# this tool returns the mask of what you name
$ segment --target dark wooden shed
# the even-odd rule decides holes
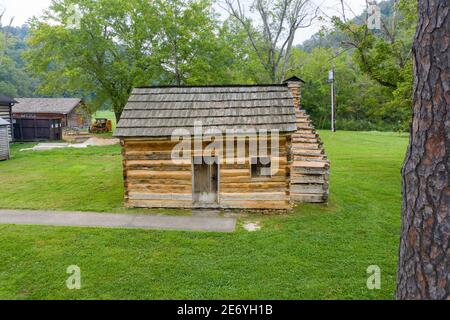
[[[17,98],[19,103],[13,107],[12,114],[14,119],[15,135],[15,140],[20,141],[53,140],[58,140],[62,139],[62,132],[63,128],[85,128],[89,127],[91,120],[90,115],[87,110],[81,99],[75,98]]]

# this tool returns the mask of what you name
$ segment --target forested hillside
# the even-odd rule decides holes
[[[365,13],[351,20],[344,19],[345,14],[335,17],[326,17],[332,21],[331,25],[300,45],[289,48],[289,52],[276,43],[268,43],[265,29],[252,23],[251,19],[232,15],[224,21],[218,19],[209,0],[184,1],[178,0],[158,2],[151,6],[139,0],[100,2],[106,7],[86,7],[82,19],[82,26],[78,29],[67,26],[71,5],[86,3],[75,0],[58,0],[51,7],[48,15],[31,21],[30,25],[19,27],[0,27],[0,93],[12,96],[83,96],[93,110],[101,108],[113,109],[119,117],[132,87],[139,85],[193,84],[270,83],[296,74],[306,81],[303,92],[303,105],[311,115],[318,128],[330,128],[330,86],[328,82],[328,70],[335,69],[338,118],[337,129],[358,130],[407,130],[410,120],[412,82],[411,45],[416,19],[415,2],[406,0],[393,0],[380,2],[383,23],[381,30],[367,30]],[[266,52],[270,59],[265,61]],[[273,12],[276,18],[277,8]]]
[[[0,93],[10,96],[18,97],[19,96],[31,96],[34,94],[35,88],[30,76],[25,69],[25,64],[22,55],[27,46],[25,40],[28,34],[28,26],[16,27],[8,27],[0,28]]]
[[[330,88],[327,71],[333,68],[335,71],[337,96],[337,127],[341,129],[358,130],[408,130],[411,117],[412,93],[412,73],[411,50],[417,15],[415,2],[406,0],[390,0],[379,3],[382,19],[381,30],[368,30],[366,26],[367,12],[349,21],[334,16],[332,27],[321,31],[295,49],[297,57],[293,60],[292,71],[301,75],[306,82],[304,93],[304,105],[312,115],[319,127],[330,127]]]

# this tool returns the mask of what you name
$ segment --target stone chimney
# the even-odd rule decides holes
[[[290,78],[284,81],[284,82],[288,87],[293,95],[294,99],[294,105],[297,110],[301,108],[301,84],[305,82],[301,79],[295,76],[294,76]]]

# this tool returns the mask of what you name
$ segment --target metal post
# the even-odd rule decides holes
[[[334,121],[334,82],[331,82],[331,131],[334,132],[335,132]]]
[[[332,132],[336,132],[336,112],[335,93],[334,73],[334,71],[333,69],[329,71],[329,81],[331,85],[331,130]]]

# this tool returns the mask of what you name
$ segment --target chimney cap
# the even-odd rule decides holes
[[[298,82],[305,83],[305,81],[296,76],[292,76],[294,77],[291,77],[283,82],[283,83],[294,82]]]

